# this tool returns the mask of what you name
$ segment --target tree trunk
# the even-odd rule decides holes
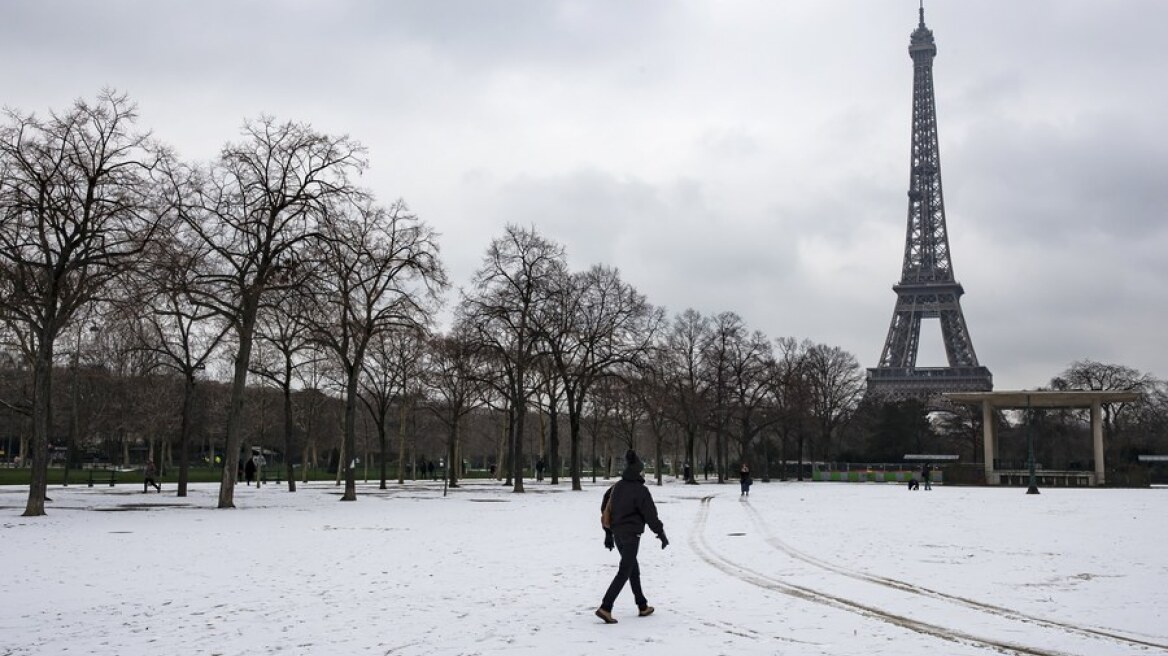
[[[68,429],[66,437],[66,446],[63,477],[63,484],[68,487],[71,465],[74,459],[74,454],[78,440],[77,436],[79,428],[78,375],[78,363],[81,340],[79,332],[77,343],[71,361],[70,374],[70,408]]]
[[[449,487],[454,488],[458,487],[459,474],[457,465],[458,461],[459,420],[457,412],[455,412],[453,418],[450,429],[447,466],[447,474]]]
[[[550,471],[550,485],[558,485],[560,472],[559,441],[558,412],[555,407],[554,400],[549,406],[549,420],[550,424],[549,428],[548,453],[545,461]]]
[[[797,474],[797,480],[801,482],[804,480],[803,475],[804,449],[804,437],[801,431],[797,438],[796,444],[797,454],[797,465],[798,469]]]
[[[581,427],[581,412],[576,406],[574,394],[571,390],[566,389],[566,400],[569,412],[570,464],[573,491],[582,491],[582,469],[580,459]],[[595,447],[592,454],[595,456]]]
[[[293,413],[292,393],[290,384],[291,376],[290,366],[286,364],[283,389],[284,448],[286,472],[289,492],[296,492],[296,480],[292,455],[295,449],[295,427]]]
[[[189,446],[192,429],[192,420],[194,389],[194,378],[193,373],[189,373],[185,376],[183,401],[180,421],[179,468],[177,491],[177,497],[186,497],[189,479]]]
[[[308,477],[310,448],[306,443],[302,449],[302,483],[307,485],[308,481]]]
[[[360,366],[353,366],[349,372],[346,389],[344,428],[344,437],[346,454],[357,454],[355,441],[358,378],[360,370]],[[343,463],[345,470],[345,490],[341,501],[356,501],[356,493],[354,457],[347,455]]]
[[[388,438],[385,424],[386,416],[386,411],[380,411],[377,422],[379,453],[380,464],[379,469],[379,489],[383,490],[387,490],[387,476]]]
[[[406,452],[405,448],[406,438],[406,409],[404,397],[399,404],[399,443],[398,466],[398,484],[401,485],[405,482],[405,461]]]
[[[242,439],[243,417],[248,369],[253,342],[258,300],[253,294],[249,294],[245,299],[242,311],[242,319],[238,335],[238,350],[234,363],[234,369],[228,416],[224,463],[218,501],[218,509],[235,508],[233,500]]]
[[[505,452],[504,447],[507,442],[507,435],[509,435],[510,423],[509,410],[501,429],[500,436],[497,442],[496,451],[496,473],[495,480],[501,480],[504,475]]]
[[[523,443],[526,409],[526,400],[520,388],[515,411],[515,420],[513,424],[513,445],[512,468],[514,479],[513,493],[524,493],[523,478],[524,474],[523,449]]]
[[[685,433],[685,459],[690,468],[690,474],[688,479],[684,483],[692,484],[696,484],[696,464],[695,454],[696,432],[691,426],[687,426]],[[705,470],[705,463],[703,462],[703,470]]]
[[[22,453],[27,461],[31,455],[31,475],[28,500],[23,516],[41,516],[45,514],[45,502],[47,494],[48,450],[48,437],[50,430],[51,407],[52,341],[42,335],[41,344],[36,353],[34,364],[33,425],[31,445],[31,454]]]

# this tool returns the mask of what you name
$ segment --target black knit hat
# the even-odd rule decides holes
[[[633,464],[639,462],[640,460],[635,451],[629,448],[625,455],[626,464]]]

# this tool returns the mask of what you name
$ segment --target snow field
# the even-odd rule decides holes
[[[7,570],[0,602],[0,655],[67,654],[532,654],[904,654],[1168,654],[1168,524],[1163,520],[1168,490],[1046,490],[1034,497],[1019,489],[939,487],[913,492],[894,484],[758,483],[743,500],[736,484],[687,486],[671,481],[651,488],[672,544],[664,552],[650,533],[642,539],[640,562],[645,593],[658,613],[639,619],[627,587],[613,611],[620,623],[605,626],[592,614],[616,568],[617,554],[603,549],[598,506],[607,482],[587,483],[583,492],[531,481],[522,495],[494,482],[472,481],[443,498],[441,483],[417,482],[382,490],[361,484],[357,502],[339,502],[340,489],[329,483],[302,484],[294,495],[281,486],[238,487],[235,510],[216,510],[217,486],[196,484],[188,498],[142,493],[132,486],[51,488],[48,517],[21,518],[26,488],[0,488],[0,558]]]

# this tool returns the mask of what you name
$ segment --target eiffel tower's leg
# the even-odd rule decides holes
[[[917,307],[914,299],[907,299],[902,297],[898,299],[892,318],[888,334],[880,363],[880,367],[911,367],[915,365],[918,350],[921,321],[922,316]]]
[[[960,306],[954,297],[952,308],[940,312],[940,318],[941,328],[949,365],[951,367],[977,366],[977,359]]]

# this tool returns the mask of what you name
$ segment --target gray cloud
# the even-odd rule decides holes
[[[739,312],[754,329],[840,345],[870,367],[878,357],[891,313],[904,241],[912,70],[905,46],[916,21],[916,2],[823,0],[812,3],[748,2],[412,1],[85,2],[16,0],[0,8],[0,82],[6,105],[42,112],[114,85],[139,100],[143,123],[189,158],[207,158],[236,135],[242,118],[266,112],[358,138],[370,147],[372,165],[364,182],[386,200],[402,197],[443,234],[443,253],[456,284],[468,281],[487,244],[508,221],[532,225],[565,245],[575,268],[601,261],[617,267],[658,305]],[[1168,376],[1162,326],[1168,321],[1168,184],[1168,93],[1159,82],[1168,59],[1168,4],[1154,0],[1102,3],[1091,0],[979,1],[929,0],[925,11],[940,47],[935,69],[944,181],[955,270],[968,291],[962,303],[979,356],[1002,388],[1040,386],[1074,360],[1091,356]],[[922,359],[939,358],[939,334],[925,334]]]

